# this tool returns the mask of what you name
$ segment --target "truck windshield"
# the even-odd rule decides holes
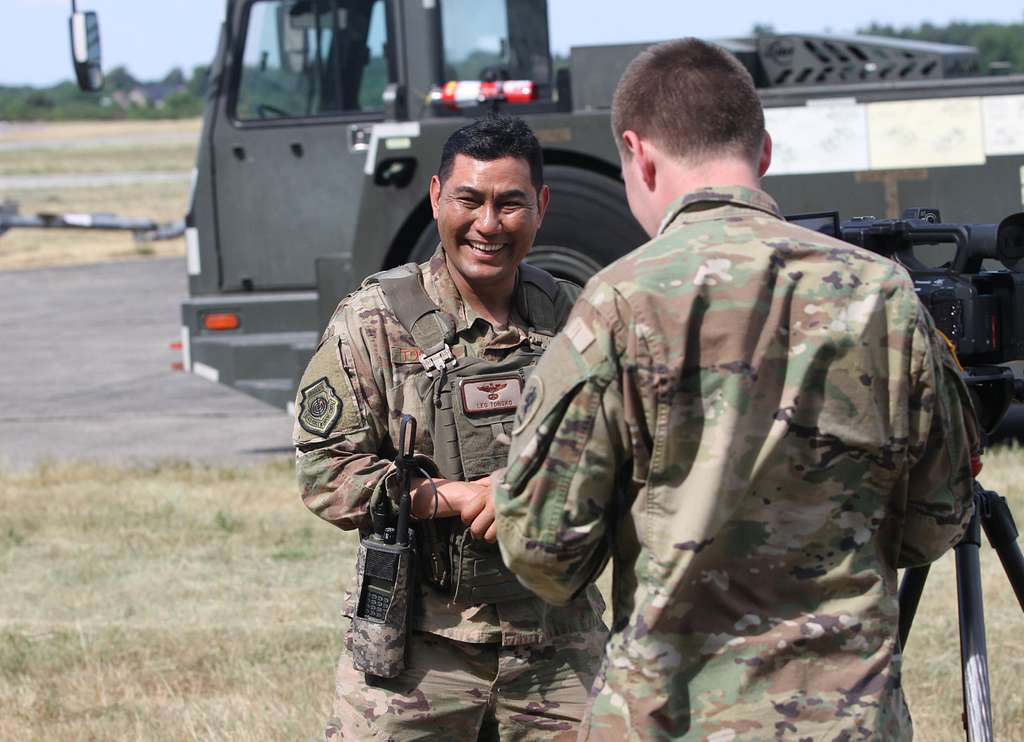
[[[545,0],[441,0],[441,16],[444,45],[445,80],[530,79],[542,87],[550,82],[551,70]]]
[[[382,95],[390,79],[387,51],[387,27],[384,0],[259,0],[251,5],[247,18],[243,58],[236,99],[235,116],[241,120],[289,117],[304,117],[349,112],[379,111],[383,108]]]

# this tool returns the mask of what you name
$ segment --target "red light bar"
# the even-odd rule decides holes
[[[460,108],[489,102],[502,101],[514,104],[527,103],[537,98],[537,87],[532,81],[526,80],[492,81],[467,80],[463,81],[448,81],[441,87],[432,89],[430,102],[442,105],[452,110]]]

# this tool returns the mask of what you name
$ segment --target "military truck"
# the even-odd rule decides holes
[[[533,127],[545,149],[545,175],[552,192],[551,205],[528,261],[578,283],[646,239],[627,209],[608,118],[613,89],[624,67],[646,44],[576,47],[556,66],[550,51],[546,0],[228,0],[211,76],[186,222],[187,264],[190,296],[182,308],[184,367],[282,408],[290,405],[299,376],[336,302],[370,273],[429,256],[438,242],[426,191],[443,143],[452,130],[493,110],[519,115]],[[758,85],[775,145],[775,160],[766,185],[787,213],[841,210],[844,215],[896,216],[907,206],[938,207],[945,221],[992,222],[1021,209],[1024,184],[1024,76],[983,75],[973,48],[864,37],[779,35],[715,40],[744,62]],[[87,87],[99,76],[98,25],[93,14],[78,14],[71,26],[78,78]],[[675,24],[666,18],[666,37],[686,34],[684,13]]]

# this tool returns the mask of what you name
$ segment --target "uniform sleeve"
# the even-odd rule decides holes
[[[901,568],[926,564],[936,559],[959,541],[973,512],[972,478],[970,468],[971,455],[980,452],[980,435],[972,401],[960,374],[960,368],[943,337],[936,329],[926,310],[919,305],[919,313],[912,347],[910,408],[911,420],[911,464],[905,520],[897,566]]]
[[[363,328],[378,327],[374,337],[383,337],[380,319],[372,310],[360,311],[352,305],[342,304],[329,324],[324,338],[310,361],[300,382],[295,404],[296,416],[293,439],[296,450],[296,472],[303,502],[316,515],[343,529],[368,528],[370,524],[368,513],[370,502],[385,492],[395,468],[385,449],[391,446],[388,430],[388,407],[380,374],[383,364],[374,358],[381,352],[377,345],[366,341]]]
[[[565,605],[598,575],[609,555],[608,520],[622,472],[628,464],[630,450],[623,421],[623,404],[615,328],[596,310],[585,292],[577,303],[563,331],[557,335],[528,380],[514,424],[508,465],[495,485],[496,516],[499,546],[505,563],[529,589],[551,604]]]

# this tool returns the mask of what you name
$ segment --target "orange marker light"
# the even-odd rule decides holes
[[[239,329],[240,321],[238,314],[231,312],[223,312],[221,313],[211,313],[204,316],[203,321],[203,325],[205,329],[218,331]]]

